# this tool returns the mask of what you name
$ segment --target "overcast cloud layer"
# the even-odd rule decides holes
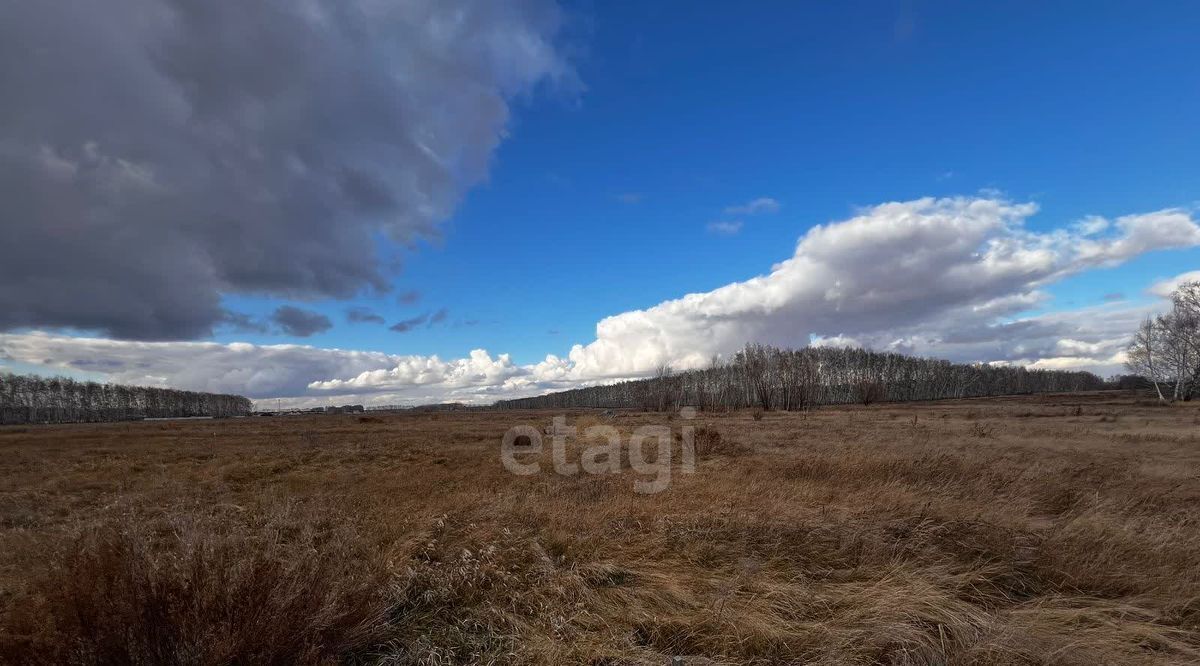
[[[180,339],[204,336],[218,323],[238,322],[237,315],[221,312],[220,293],[260,293],[293,298],[348,297],[364,289],[388,289],[372,237],[382,235],[402,244],[433,235],[468,187],[482,180],[509,118],[509,100],[545,81],[570,79],[571,72],[552,45],[560,20],[556,6],[536,0],[495,3],[437,0],[379,2],[368,0],[59,0],[0,3],[0,189],[5,248],[0,267],[0,329],[67,326],[130,339]]]
[[[1110,372],[1120,371],[1124,342],[1145,314],[1164,307],[1172,284],[1197,275],[1185,274],[1155,285],[1130,285],[1154,298],[1149,304],[1108,303],[1103,306],[1031,316],[1019,316],[1047,301],[1043,286],[1090,269],[1116,265],[1149,251],[1200,246],[1200,226],[1189,211],[1171,209],[1113,219],[1095,217],[1049,233],[1028,232],[1023,222],[1036,212],[1036,205],[986,198],[952,198],[891,203],[869,208],[850,219],[814,227],[799,240],[792,257],[774,266],[768,274],[601,320],[595,341],[574,346],[566,357],[550,355],[540,364],[517,365],[506,355],[479,349],[460,359],[321,349],[306,346],[197,343],[141,343],[47,335],[0,335],[0,358],[101,373],[116,381],[246,393],[253,397],[299,397],[292,404],[358,402],[380,404],[450,400],[478,402],[648,374],[661,362],[684,368],[704,366],[714,354],[728,355],[749,340],[794,346],[809,344],[854,344],[952,359]]]

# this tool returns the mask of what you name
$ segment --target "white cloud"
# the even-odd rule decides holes
[[[364,391],[398,390],[410,387],[434,384],[450,388],[461,388],[475,386],[495,386],[515,376],[528,374],[528,370],[514,365],[508,354],[502,354],[493,359],[485,349],[472,350],[468,358],[444,361],[437,356],[400,356],[392,368],[365,371],[350,379],[344,380],[337,379],[310,382],[309,389],[334,393],[350,393]]]
[[[1081,236],[1089,236],[1098,234],[1110,228],[1111,224],[1107,219],[1097,216],[1089,216],[1073,225],[1073,229]]]
[[[743,226],[743,222],[739,220],[733,221],[717,221],[709,223],[706,228],[708,232],[719,235],[735,235],[740,232]]]
[[[242,393],[254,397],[302,395],[315,377],[349,376],[370,369],[393,365],[395,357],[384,353],[317,348],[305,345],[255,345],[246,343],[184,342],[144,342],[63,336],[44,333],[0,334],[0,357],[56,369],[68,369],[102,374],[112,381],[140,385],[162,385],[195,390]]]
[[[781,203],[772,198],[766,197],[760,197],[741,205],[730,206],[725,208],[725,213],[731,215],[751,215],[777,213],[781,207]]]
[[[851,344],[958,360],[1119,372],[1126,339],[1144,317],[1167,306],[1161,299],[1145,306],[1116,302],[1081,309],[1021,315],[1047,305],[1046,284],[1100,266],[1110,266],[1150,250],[1200,246],[1200,228],[1189,214],[1175,209],[1118,218],[1110,225],[1087,224],[1043,233],[1028,231],[1023,223],[1038,210],[1033,204],[983,198],[924,199],[879,205],[846,220],[816,226],[799,239],[792,257],[774,266],[768,274],[603,319],[597,324],[595,341],[575,345],[567,356],[548,355],[538,364],[516,365],[508,355],[477,349],[461,360],[317,348],[311,346],[119,341],[43,334],[0,335],[0,360],[102,373],[115,381],[245,393],[253,397],[295,396],[312,403],[345,402],[384,403],[453,400],[477,402],[645,375],[664,362],[681,369],[704,366],[713,354],[729,354],[748,341],[797,346],[807,344]],[[1153,293],[1164,296],[1164,285],[1200,275],[1195,271],[1155,285]]]
[[[1067,234],[1067,242],[1076,244],[1077,260],[1081,266],[1113,266],[1146,252],[1161,248],[1176,247],[1189,247],[1200,245],[1200,229],[1187,211],[1176,209],[1169,209],[1146,214],[1124,216],[1117,219],[1114,225],[1119,232],[1116,238],[1093,238],[1094,233],[1089,233],[1087,238]],[[1102,218],[1089,218],[1094,221]]]
[[[1104,343],[1092,343],[1068,338],[1064,338],[1057,341],[1056,346],[1057,350],[1062,353],[1071,356],[1084,356],[1099,354],[1104,348]]]
[[[1200,282],[1200,270],[1183,273],[1174,277],[1158,281],[1149,288],[1148,292],[1153,295],[1165,298],[1169,298],[1170,296],[1181,284],[1189,282]]]
[[[306,345],[257,345],[245,343],[183,342],[142,342],[33,333],[25,334],[0,334],[0,358],[40,366],[50,372],[67,371],[97,374],[110,381],[137,385],[166,386],[195,390],[239,393],[255,398],[294,397],[289,405],[338,403],[391,404],[447,401],[486,402],[521,391],[534,392],[567,386],[555,380],[554,362],[523,367],[514,365],[506,353],[493,358],[484,350],[473,350],[468,358],[443,361],[436,356],[406,356],[372,352],[319,348]]]
[[[1022,364],[1034,369],[1057,370],[1066,370],[1071,371],[1080,370],[1096,372],[1102,369],[1106,369],[1111,371],[1103,374],[1111,375],[1120,373],[1125,361],[1125,352],[1117,352],[1111,356],[1099,358],[1084,356],[1049,357]]]
[[[1049,327],[1070,328],[1070,323],[1053,317],[1005,321],[1047,298],[1040,288],[1064,277],[1098,266],[1111,266],[1149,250],[1200,246],[1200,227],[1185,211],[1169,210],[1117,218],[1114,233],[1099,237],[1092,228],[1086,238],[1071,229],[1042,233],[1028,231],[1023,223],[1038,210],[1034,204],[982,198],[923,199],[875,206],[848,220],[816,226],[801,238],[792,257],[774,266],[769,274],[604,319],[597,326],[596,341],[573,347],[569,357],[574,378],[637,375],[668,361],[678,367],[699,367],[714,354],[728,354],[748,340],[794,345],[813,339],[848,337],[872,345],[970,360],[999,360],[1021,352],[1006,337]]]

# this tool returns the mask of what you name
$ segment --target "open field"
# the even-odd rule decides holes
[[[0,661],[15,663],[409,663],[662,664],[681,654],[688,664],[1030,664],[1195,663],[1200,660],[1200,404],[1160,407],[1125,394],[1107,393],[820,409],[812,413],[701,415],[694,422],[721,436],[704,438],[695,474],[674,473],[667,491],[635,494],[633,470],[605,476],[552,474],[547,445],[541,475],[515,476],[500,464],[500,437],[513,424],[548,425],[553,412],[462,412],[0,428]],[[571,422],[610,424],[626,434],[640,424],[683,425],[660,414],[575,412]]]

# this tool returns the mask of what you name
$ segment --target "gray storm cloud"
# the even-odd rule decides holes
[[[364,290],[389,288],[373,239],[382,235],[402,245],[433,236],[467,189],[485,177],[490,156],[505,132],[511,100],[544,82],[569,81],[572,74],[554,46],[561,15],[547,2],[470,3],[453,1],[191,0],[0,2],[0,194],[4,257],[0,264],[0,328],[65,326],[131,339],[181,339],[205,335],[230,316],[220,308],[220,294],[248,292],[286,297],[347,297]]]
[[[306,337],[332,329],[332,323],[328,317],[319,313],[292,306],[279,306],[273,313],[270,319],[288,335],[296,337]]]

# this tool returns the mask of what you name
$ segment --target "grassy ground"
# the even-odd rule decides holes
[[[674,473],[668,490],[650,496],[634,492],[635,470],[604,476],[552,474],[547,446],[541,475],[515,476],[500,464],[500,438],[513,424],[549,425],[551,414],[522,412],[305,417],[13,428],[0,428],[0,661],[15,663],[393,663],[664,664],[678,654],[689,664],[1079,664],[1196,663],[1200,656],[1200,404],[1159,407],[1122,393],[821,409],[810,414],[700,415],[694,422],[710,431],[695,474]],[[659,414],[573,414],[573,423],[613,425],[624,434],[642,424],[684,425]]]

